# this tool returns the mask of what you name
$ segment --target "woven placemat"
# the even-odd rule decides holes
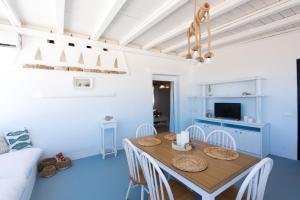
[[[206,160],[198,156],[188,155],[184,155],[177,157],[172,160],[172,165],[176,168],[182,171],[189,172],[199,172],[203,171],[208,168],[206,167],[208,166]]]
[[[176,134],[173,134],[171,133],[166,135],[165,134],[164,139],[171,141],[175,141],[176,139]]]
[[[161,140],[156,138],[142,138],[138,140],[138,144],[140,144],[142,146],[148,147],[155,146],[161,144]]]
[[[229,149],[218,147],[208,147],[204,149],[204,153],[213,158],[219,159],[222,160],[234,160],[238,158],[239,157],[239,153],[235,151],[233,151]]]

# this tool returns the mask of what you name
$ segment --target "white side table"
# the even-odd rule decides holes
[[[105,156],[109,154],[115,154],[115,158],[117,155],[117,148],[116,141],[117,125],[117,121],[114,119],[113,119],[109,121],[102,120],[100,124],[101,137],[102,141],[101,150],[102,158],[105,159]],[[107,150],[105,148],[105,135],[109,134],[108,133],[108,129],[112,130],[113,132],[113,141],[111,149]]]

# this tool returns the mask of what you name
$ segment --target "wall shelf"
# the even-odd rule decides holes
[[[204,117],[200,117],[194,120],[197,122],[200,122],[205,123],[217,125],[226,124],[230,124],[238,126],[243,126],[257,128],[261,128],[267,125],[265,124],[267,123],[248,123],[243,121],[233,120],[217,118],[210,118]]]
[[[262,97],[266,97],[266,95],[238,95],[234,96],[228,95],[230,96],[221,95],[223,96],[205,96],[201,98],[251,98]]]
[[[80,98],[100,98],[111,97],[115,97],[116,95],[116,93],[114,92],[108,92],[106,93],[87,94],[67,94],[65,95],[61,94],[45,95],[39,95],[41,94],[36,95],[37,98],[46,99],[63,99]]]
[[[221,101],[217,99],[224,99],[225,103],[228,99],[232,98],[234,102],[240,102],[247,101],[248,103],[244,103],[244,106],[248,106],[248,112],[250,103],[251,102],[255,103],[255,108],[251,109],[251,115],[249,116],[255,117],[256,122],[261,123],[262,121],[262,99],[267,96],[262,93],[262,80],[266,80],[263,77],[252,77],[236,79],[203,83],[200,84],[202,88],[202,93],[201,95],[203,104],[202,113],[202,117],[205,117],[208,110],[208,106],[213,104],[215,101]],[[242,95],[247,92],[250,95]]]
[[[256,76],[252,77],[249,77],[237,79],[225,80],[220,81],[204,82],[199,84],[202,85],[211,85],[224,84],[235,83],[240,82],[253,81],[260,80],[264,80],[264,78]]]

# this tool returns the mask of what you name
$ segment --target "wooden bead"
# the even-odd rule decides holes
[[[207,58],[211,58],[215,55],[211,52],[209,52],[205,54],[204,57]]]
[[[186,59],[192,59],[192,56],[189,52],[186,56]]]
[[[200,63],[204,63],[205,59],[201,56],[200,56],[196,58],[198,62],[199,61]]]

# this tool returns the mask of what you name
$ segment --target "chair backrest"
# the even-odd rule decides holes
[[[150,200],[163,200],[167,199],[170,200],[174,200],[173,194],[171,190],[170,186],[166,178],[154,159],[149,155],[147,153],[143,152],[140,156],[140,161],[142,168],[147,184],[150,197]]]
[[[136,137],[141,137],[148,136],[152,135],[157,134],[157,131],[153,125],[151,124],[143,123],[145,124],[141,124],[140,127],[139,125],[136,131]]]
[[[205,141],[205,134],[204,130],[200,127],[196,125],[192,125],[188,127],[187,127],[185,131],[188,131],[191,139],[201,141]]]
[[[141,173],[139,169],[140,169],[139,157],[139,153],[138,153],[136,148],[127,138],[123,139],[123,146],[125,151],[128,164],[130,177],[136,182],[140,182],[140,173]]]
[[[242,198],[246,190],[247,190],[247,200],[263,200],[266,185],[268,178],[273,166],[273,160],[269,158],[265,158],[262,160],[256,165],[254,167],[248,175],[244,181],[238,193],[236,200],[242,200]]]
[[[227,132],[223,130],[216,130],[214,131],[213,131],[207,135],[206,140],[207,143],[222,147],[236,151],[236,149],[237,149],[235,140],[230,133]]]

